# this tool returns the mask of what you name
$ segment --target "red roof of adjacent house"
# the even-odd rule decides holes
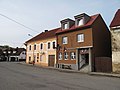
[[[110,27],[120,26],[120,10],[119,8],[115,15],[110,25]]]
[[[27,41],[26,42],[26,43],[40,40],[51,38],[55,37],[56,31],[60,29],[61,28],[57,28],[46,32],[43,32],[39,34],[31,39]]]
[[[77,26],[73,25],[71,28],[67,29],[64,30],[60,29],[55,33],[57,34],[65,32],[72,31],[76,29],[80,29],[88,27],[92,25],[96,19],[100,14],[97,14],[89,17],[92,18],[84,25],[75,27]]]

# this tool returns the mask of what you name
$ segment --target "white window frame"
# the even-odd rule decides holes
[[[70,52],[70,56],[71,60],[76,60],[76,53],[74,52]],[[72,59],[72,57],[73,57],[73,58]]]
[[[68,53],[69,52],[64,52],[64,60],[68,60],[68,55],[69,57]]]
[[[44,56],[40,55],[40,62],[43,61],[43,57]]]
[[[51,48],[51,42],[47,42],[47,49],[50,50]],[[48,43],[50,43],[50,48],[48,48]]]
[[[77,42],[84,42],[84,34],[77,34]]]
[[[84,19],[82,18],[77,20],[77,25],[79,26],[84,25]]]
[[[52,41],[52,47],[54,50],[55,48],[53,48],[53,43],[55,42],[55,46],[56,48],[56,42],[57,41]]]
[[[68,29],[68,24],[66,23],[64,24],[63,25],[63,29]]]
[[[58,59],[61,60],[62,60],[62,53],[60,52],[58,56]]]
[[[39,46],[40,46],[40,50],[41,50],[43,50],[44,46],[44,44],[45,43],[40,43]],[[42,49],[41,48],[41,44],[42,44]]]
[[[68,38],[69,37],[66,36],[62,37],[62,44],[68,44]]]
[[[32,45],[34,46],[34,50],[36,50],[37,50],[37,44],[36,44]],[[36,45],[36,49],[35,49],[35,45]]]

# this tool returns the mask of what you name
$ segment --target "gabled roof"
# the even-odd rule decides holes
[[[58,34],[66,32],[72,31],[76,29],[81,29],[91,26],[97,18],[97,17],[101,15],[99,14],[97,14],[89,17],[92,18],[84,25],[75,27],[77,26],[73,25],[71,28],[67,29],[64,30],[60,29],[55,33]]]
[[[11,55],[15,56],[19,56],[23,51],[27,51],[26,50],[25,48],[17,48],[15,49],[16,53],[12,53]]]
[[[26,43],[35,41],[42,40],[55,37],[56,31],[57,31],[61,28],[57,28],[46,32],[43,32],[39,34],[31,39],[27,41],[26,42]]]
[[[110,27],[120,26],[120,10],[119,8],[115,15],[110,25]]]

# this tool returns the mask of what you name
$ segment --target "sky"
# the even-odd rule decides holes
[[[113,18],[115,13],[120,7],[120,0],[0,0],[0,45],[8,45],[14,47],[23,47],[24,42],[35,36],[45,30],[50,30],[55,28],[60,27],[60,21],[64,19],[69,18],[74,19],[74,16],[83,13],[85,13],[91,16],[92,15],[99,14],[97,13],[101,14],[107,25],[109,28],[110,23]],[[33,36],[28,36],[28,34],[30,34]],[[25,25],[26,27],[22,26],[23,25]],[[13,22],[16,21],[17,23]],[[5,15],[6,17],[4,17]],[[7,16],[8,18],[6,18]],[[8,19],[9,17],[10,19]],[[11,18],[12,20],[10,20]],[[14,21],[12,21],[13,19]],[[19,24],[23,24],[21,25]]]

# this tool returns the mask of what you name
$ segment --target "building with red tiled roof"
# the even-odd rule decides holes
[[[120,26],[120,10],[119,8],[115,15],[110,25],[111,28],[114,27]]]
[[[59,28],[55,28],[57,29],[49,30],[51,31],[45,30],[46,31],[39,34],[31,39],[27,41],[26,40],[27,50],[27,56],[26,63],[31,63],[36,62],[34,63],[42,66],[52,66],[54,67],[56,63],[56,34],[57,30],[61,29]]]
[[[111,34],[112,40],[111,38],[112,42],[112,55],[113,69],[114,72],[120,72],[120,68],[117,67],[120,66],[120,9],[118,9],[114,16],[113,20],[111,22],[110,27],[111,31],[110,29],[111,33]]]
[[[90,16],[84,13],[82,14],[81,14],[74,16],[75,20],[67,19],[62,20],[61,23],[61,29],[60,29],[56,32],[57,38],[57,67],[60,68],[67,68],[84,71],[87,72],[95,71],[96,72],[110,72],[112,71],[112,67],[111,50],[111,40],[110,32],[108,28],[105,23],[100,14],[95,14],[97,15]]]

